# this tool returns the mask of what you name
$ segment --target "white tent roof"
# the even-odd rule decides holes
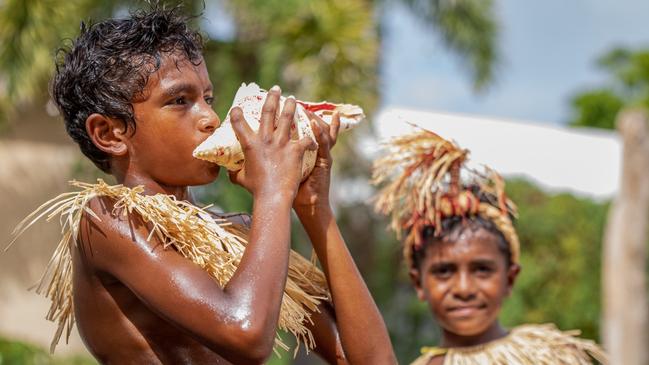
[[[505,176],[524,176],[550,191],[566,191],[595,198],[610,198],[618,191],[621,166],[621,142],[616,132],[581,128],[570,128],[460,115],[399,109],[387,109],[380,112],[374,122],[374,129],[379,140],[412,131],[414,127],[407,123],[413,123],[437,133],[443,137],[454,140],[462,147],[471,150],[470,159],[475,162],[489,165]],[[376,142],[367,141],[364,147],[372,156],[379,150]]]

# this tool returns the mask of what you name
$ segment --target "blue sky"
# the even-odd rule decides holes
[[[477,96],[473,91],[469,76],[459,57],[446,49],[432,30],[402,6],[392,5],[385,9],[383,64],[381,75],[383,94],[382,107],[402,107],[489,116],[562,125],[570,116],[569,100],[578,90],[603,83],[606,75],[597,69],[595,62],[598,56],[615,46],[622,45],[633,47],[649,46],[649,0],[643,0],[495,0],[501,28],[499,43],[502,58],[498,66],[496,80],[486,93]]]

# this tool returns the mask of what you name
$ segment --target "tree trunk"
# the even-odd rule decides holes
[[[649,214],[649,122],[646,111],[637,109],[620,112],[616,123],[623,142],[623,158],[620,190],[610,210],[604,239],[603,270],[604,345],[610,356],[610,364],[639,365],[649,365],[649,314],[645,265],[648,236]]]

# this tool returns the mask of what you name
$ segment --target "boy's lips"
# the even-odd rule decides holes
[[[461,305],[448,307],[446,311],[450,315],[460,317],[468,317],[473,315],[477,312],[486,308],[486,305],[482,304],[477,304],[473,305]]]

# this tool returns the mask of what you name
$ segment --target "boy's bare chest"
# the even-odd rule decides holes
[[[230,364],[216,353],[183,332],[171,323],[151,311],[134,293],[115,278],[104,274],[91,274],[81,265],[75,269],[74,286],[74,303],[78,330],[88,349],[101,363],[142,364]]]

